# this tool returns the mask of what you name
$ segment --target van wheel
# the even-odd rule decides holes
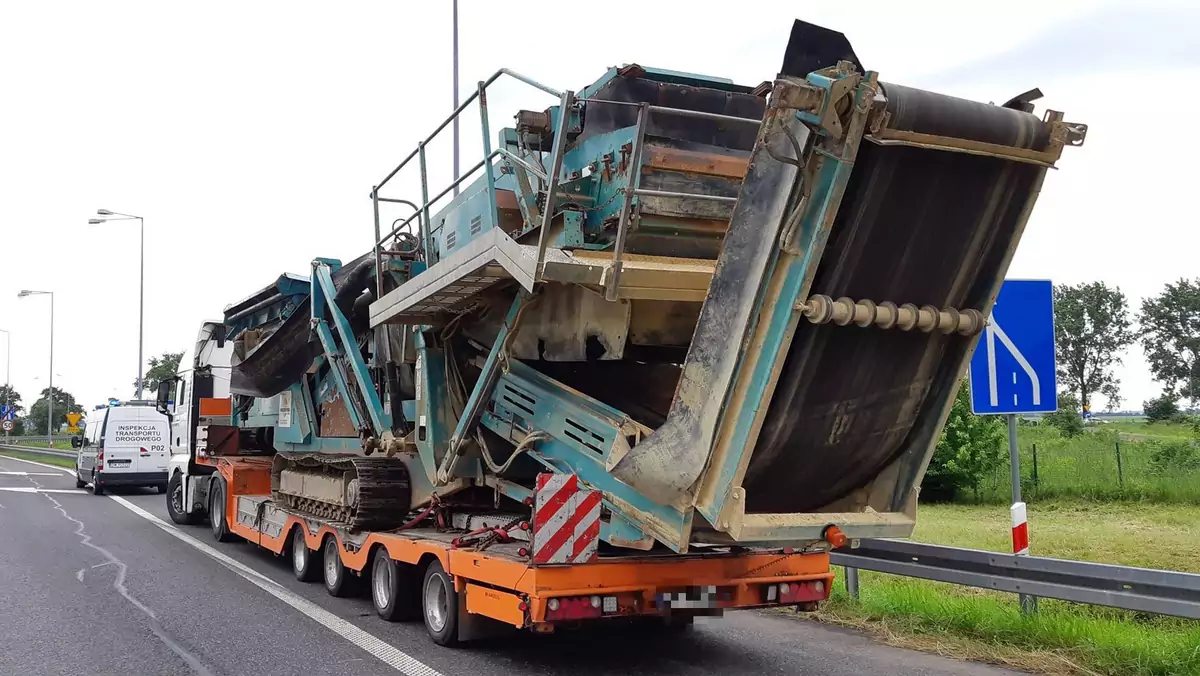
[[[183,507],[184,501],[184,484],[182,475],[178,471],[172,475],[167,485],[167,510],[170,517],[173,522],[180,525],[196,525],[199,521],[199,514],[185,512]]]
[[[414,566],[392,560],[386,549],[381,547],[374,557],[371,574],[371,597],[378,616],[386,621],[393,622],[413,618],[417,607],[417,583]]]
[[[296,579],[305,582],[315,582],[320,570],[314,563],[313,553],[308,547],[302,527],[297,527],[292,530],[291,545],[291,553],[293,572]]]
[[[167,484],[158,484],[156,487],[157,493],[161,495],[166,493],[168,488]]]
[[[335,537],[329,536],[325,540],[322,550],[324,580],[325,586],[330,595],[337,597],[343,597],[349,594],[352,582],[349,578],[347,571],[341,560],[338,544]]]
[[[226,507],[225,488],[224,479],[216,474],[211,482],[209,510],[211,529],[214,539],[218,542],[232,542],[238,537],[229,531],[225,516]]]
[[[92,489],[93,495],[98,496],[103,496],[105,492],[105,488],[101,486],[99,482],[99,478],[95,472],[93,472],[92,477]]]
[[[87,482],[83,480],[79,477],[78,470],[76,473],[76,488],[81,489],[86,488]]]
[[[457,645],[458,601],[453,582],[438,560],[434,560],[428,566],[425,573],[421,596],[424,621],[428,633],[435,643],[444,647],[452,647]]]

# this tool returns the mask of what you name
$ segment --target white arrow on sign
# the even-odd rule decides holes
[[[998,391],[995,352],[995,339],[999,339],[1025,372],[1031,380],[1033,393],[1033,406],[1039,406],[1041,402],[1040,382],[1036,371],[996,321],[994,317],[990,317],[985,330],[987,347],[990,405],[994,407],[998,406]],[[1017,404],[1015,392],[1013,405]],[[1014,383],[1016,377],[1014,373]]]

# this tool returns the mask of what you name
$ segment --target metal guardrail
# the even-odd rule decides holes
[[[862,540],[858,548],[834,550],[830,562],[847,568],[847,589],[852,596],[858,597],[858,569],[867,570],[1032,596],[1195,619],[1200,619],[1200,574],[1196,574],[975,550],[897,540]]]
[[[18,451],[28,453],[70,458],[78,457],[76,451],[34,447],[0,443],[0,450]]]

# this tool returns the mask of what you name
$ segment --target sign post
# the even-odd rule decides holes
[[[987,325],[970,361],[970,387],[972,412],[978,415],[1005,415],[1007,419],[1011,470],[1012,500],[1010,509],[1014,555],[1029,555],[1029,546],[1026,507],[1021,495],[1019,456],[1017,430],[1019,414],[1053,412],[1057,409],[1053,301],[1053,284],[1048,280],[1005,280],[998,295]],[[1036,612],[1036,597],[1021,594],[1020,601],[1023,613]]]

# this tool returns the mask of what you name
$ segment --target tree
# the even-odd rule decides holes
[[[971,413],[969,389],[964,386],[960,388],[922,483],[923,496],[934,499],[952,499],[962,490],[969,488],[976,493],[982,480],[1002,464],[1005,452],[1006,427],[999,416],[977,416]]]
[[[145,383],[143,390],[152,391],[156,390],[160,382],[174,376],[178,370],[178,366],[183,354],[182,352],[166,352],[160,357],[150,357],[149,362],[149,367],[143,376]],[[138,383],[136,377],[132,385],[136,393]]]
[[[15,413],[13,418],[14,428],[9,434],[18,436],[22,435],[24,429],[22,412],[24,408],[21,404],[21,395],[10,385],[0,385],[0,404],[12,405],[15,409]]]
[[[77,404],[74,397],[60,388],[54,387],[53,430],[57,431],[68,422],[66,418],[67,413],[85,413],[83,407]],[[30,407],[29,414],[26,418],[26,432],[30,434],[44,433],[47,429],[48,409],[48,396],[51,389],[47,388],[42,390],[40,398]]]
[[[10,385],[0,385],[0,404],[9,404],[15,406],[16,413],[19,417],[21,411],[25,409],[21,404],[21,395]]]
[[[1121,363],[1118,353],[1132,344],[1135,339],[1126,298],[1119,288],[1109,287],[1101,281],[1077,285],[1056,285],[1053,292],[1057,369],[1057,374],[1061,383],[1077,396],[1081,406],[1090,408],[1093,394],[1105,394],[1113,408],[1120,403],[1119,380],[1113,375],[1113,366]]]
[[[1189,399],[1193,407],[1200,398],[1200,278],[1193,280],[1182,279],[1174,284],[1168,284],[1160,295],[1143,300],[1139,320],[1143,329],[1142,340],[1154,379],[1162,383],[1166,389]]]
[[[1081,405],[1073,393],[1059,393],[1057,401],[1057,410],[1044,416],[1043,422],[1058,429],[1063,436],[1070,438],[1082,435],[1084,431],[1083,419],[1080,413]]]
[[[1167,422],[1176,419],[1180,414],[1178,403],[1178,396],[1168,391],[1156,398],[1143,402],[1143,412],[1148,424],[1156,422]]]

